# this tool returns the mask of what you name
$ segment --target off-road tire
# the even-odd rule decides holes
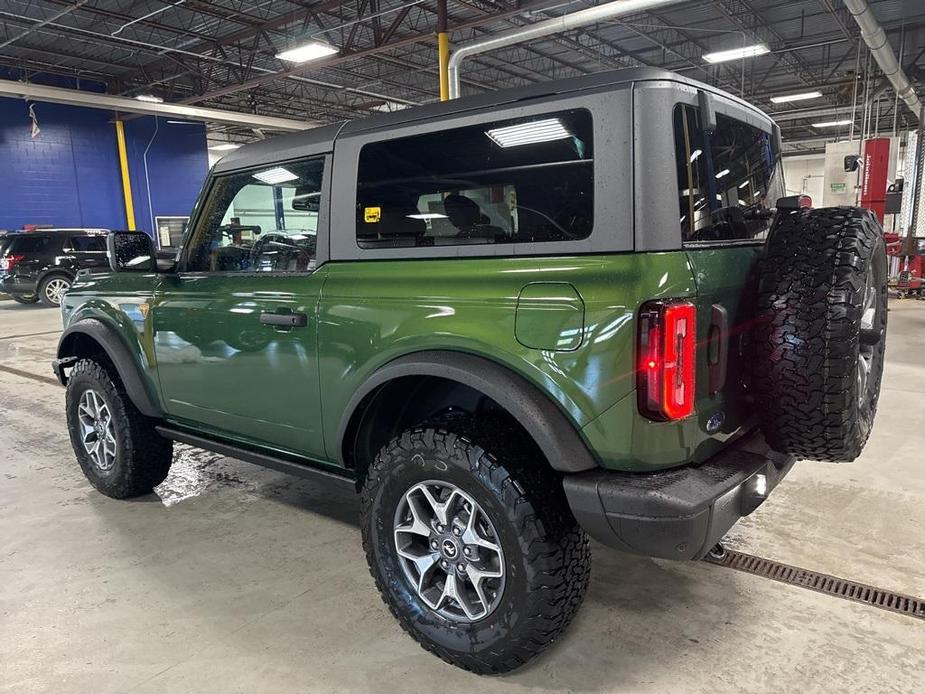
[[[801,458],[828,461],[851,461],[860,454],[869,436],[876,411],[883,366],[887,317],[887,258],[881,225],[870,211],[849,206],[784,212],[772,229],[761,267],[758,304],[758,322],[754,335],[754,371],[753,384],[763,429],[772,448]],[[859,363],[863,355],[868,365],[864,388],[860,387]],[[865,302],[874,307],[865,320],[872,328],[862,331]],[[871,298],[869,286],[875,288],[876,296]]]
[[[60,301],[56,302],[51,296],[50,287],[54,282],[65,282],[69,288],[73,281],[70,277],[64,275],[59,273],[47,276],[40,282],[37,294],[38,298],[43,305],[49,307],[56,307],[60,306]]]
[[[451,664],[479,674],[501,674],[520,667],[552,644],[569,624],[579,608],[588,585],[591,558],[588,537],[577,524],[568,507],[560,479],[541,458],[529,458],[514,437],[499,431],[482,430],[460,423],[412,428],[383,447],[367,472],[361,495],[363,543],[371,574],[384,601],[404,630],[426,649]],[[416,483],[434,479],[452,483],[475,499],[492,521],[504,553],[506,583],[496,608],[481,620],[469,622],[448,619],[431,609],[420,597],[401,569],[392,530],[397,505],[405,492]]]
[[[88,481],[101,493],[116,499],[125,499],[148,494],[167,477],[172,460],[172,442],[156,433],[153,420],[141,414],[130,400],[121,382],[111,365],[102,360],[80,359],[73,367],[69,376],[66,393],[67,422],[73,450]],[[84,446],[78,412],[81,395],[91,389],[104,400],[111,414],[115,431],[116,447],[115,461],[111,469],[104,471],[96,465]]]
[[[18,303],[27,305],[36,304],[39,300],[38,296],[33,294],[34,295],[11,294],[10,297]]]

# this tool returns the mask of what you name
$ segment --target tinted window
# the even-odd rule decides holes
[[[106,252],[106,239],[102,236],[76,236],[70,238],[70,244],[74,251],[83,252]]]
[[[279,166],[268,166],[242,173],[219,177],[215,182],[205,206],[204,213],[190,241],[186,270],[190,271],[305,272],[313,269],[316,257],[316,238],[324,160],[313,159]]]
[[[718,113],[716,131],[710,135],[703,131],[699,109],[680,104],[674,111],[674,134],[677,157],[677,178],[679,193],[679,217],[683,240],[689,242],[740,241],[765,238],[770,225],[770,208],[783,193],[779,152],[773,134]]]
[[[22,235],[12,239],[9,248],[9,253],[26,254],[42,253],[50,248],[52,239],[46,236],[34,236]]]
[[[357,240],[361,248],[474,245],[576,240],[590,236],[593,222],[593,160],[591,115],[583,109],[490,123],[364,145],[359,158],[357,202]]]

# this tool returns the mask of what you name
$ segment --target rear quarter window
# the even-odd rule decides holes
[[[717,114],[716,132],[707,133],[703,130],[700,109],[680,103],[673,113],[679,207],[678,216],[682,239],[685,244],[708,244],[759,241],[766,237],[771,224],[770,211],[783,192],[780,156],[774,134],[722,114]]]
[[[52,239],[48,237],[40,237],[23,235],[15,238],[11,240],[8,249],[9,253],[22,254],[28,254],[41,253],[51,248],[51,243]]]
[[[356,239],[360,248],[382,248],[534,243],[586,239],[592,232],[593,220],[594,159],[591,116],[588,110],[578,109],[493,122],[367,144],[359,154],[356,208]]]

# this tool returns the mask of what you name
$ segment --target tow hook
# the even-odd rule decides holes
[[[721,561],[725,559],[727,555],[726,549],[721,542],[717,542],[714,547],[709,550],[708,555],[709,558],[716,561]]]
[[[58,380],[63,386],[67,386],[67,376],[64,371],[64,369],[69,368],[79,359],[75,356],[70,356],[54,360],[52,363],[53,372]]]

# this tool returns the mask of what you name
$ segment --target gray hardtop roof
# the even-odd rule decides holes
[[[657,68],[642,67],[600,72],[588,75],[531,84],[526,86],[506,89],[443,102],[437,102],[393,112],[282,135],[245,145],[221,158],[214,166],[214,174],[332,151],[337,136],[377,130],[385,130],[422,120],[434,120],[470,111],[475,111],[540,97],[608,87],[626,88],[639,81],[667,80],[681,83],[699,89],[720,93],[770,120],[769,116],[753,105],[735,96],[711,86],[670,71]]]

